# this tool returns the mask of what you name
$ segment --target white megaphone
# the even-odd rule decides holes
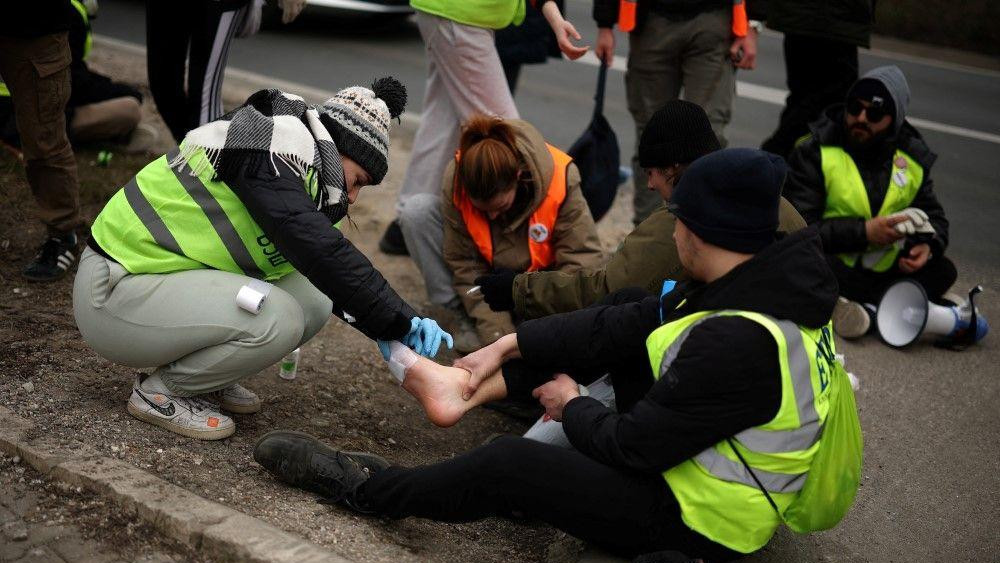
[[[920,284],[912,280],[904,279],[894,284],[885,292],[879,305],[876,318],[879,334],[886,344],[899,348],[904,347],[927,335],[940,337],[936,345],[961,350],[984,337],[989,329],[986,319],[977,313],[974,301],[974,296],[983,290],[979,285],[969,291],[969,299],[965,304],[948,307],[929,302],[926,292]]]

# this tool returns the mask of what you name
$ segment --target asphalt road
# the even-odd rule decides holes
[[[992,236],[995,221],[990,210],[1000,211],[1000,194],[996,181],[1000,176],[1000,73],[957,69],[949,65],[925,64],[861,52],[861,71],[885,64],[898,64],[906,74],[912,90],[911,116],[953,127],[959,127],[993,135],[994,142],[921,128],[928,142],[940,156],[933,173],[938,193],[952,221],[950,255],[965,263],[1000,264],[1000,237]],[[299,21],[283,29],[268,29],[253,37],[235,42],[230,51],[229,66],[333,91],[347,85],[369,83],[373,77],[391,73],[407,85],[411,98],[408,110],[417,113],[422,106],[425,72],[423,48],[416,26],[407,19],[384,23],[360,20],[349,21],[307,11]],[[584,128],[591,115],[597,70],[595,66],[553,59],[545,64],[524,67],[516,99],[520,113],[557,145],[568,147]],[[769,32],[761,37],[758,69],[750,72],[740,71],[739,80],[764,91],[768,103],[740,95],[735,102],[734,118],[726,133],[733,146],[756,146],[776,127],[785,77],[780,36]],[[145,44],[144,4],[133,0],[102,0],[100,14],[94,25],[97,33],[140,44]],[[634,126],[626,107],[622,72],[614,69],[609,79],[605,112],[619,138],[624,163],[634,151]],[[569,0],[567,12],[590,46],[597,32],[590,16],[590,1]],[[623,57],[627,55],[627,41],[618,33],[617,52]],[[584,58],[597,61],[589,52]]]
[[[963,353],[944,352],[923,344],[904,351],[888,349],[874,338],[837,345],[848,357],[848,368],[863,379],[858,399],[866,439],[864,481],[855,506],[845,522],[830,532],[801,537],[785,531],[754,561],[931,561],[954,560],[996,561],[1000,548],[995,527],[1000,518],[1000,457],[996,452],[1000,433],[998,365],[1000,350],[996,333],[978,347]],[[907,75],[913,94],[910,115],[933,123],[920,129],[940,158],[933,170],[937,192],[950,216],[952,244],[948,252],[960,267],[959,287],[985,283],[982,312],[1000,324],[1000,300],[995,291],[1000,275],[1000,237],[993,234],[1000,209],[1000,74],[862,51],[862,71],[884,64],[898,64]],[[284,30],[268,30],[232,46],[229,66],[325,89],[368,83],[374,77],[390,73],[406,83],[411,93],[410,111],[420,112],[425,75],[423,49],[415,26],[406,20],[384,25],[309,16]],[[591,113],[596,67],[565,61],[551,61],[543,66],[525,67],[516,100],[522,114],[555,143],[567,147],[585,127]],[[785,86],[780,36],[768,33],[761,40],[758,69],[738,76],[748,86],[736,101],[728,136],[734,146],[756,146],[774,129],[781,107],[773,95]],[[141,1],[103,0],[97,33],[144,45],[144,13]],[[620,139],[624,159],[632,156],[633,126],[625,105],[622,73],[616,72],[610,79],[605,111]],[[590,42],[596,33],[589,15],[589,1],[569,0],[569,16]],[[627,55],[627,47],[619,36],[618,55]]]

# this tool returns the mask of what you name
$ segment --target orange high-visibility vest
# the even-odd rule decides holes
[[[547,268],[554,262],[555,254],[552,244],[552,235],[560,208],[566,197],[566,171],[573,158],[546,142],[546,146],[554,161],[554,169],[546,197],[529,217],[528,242],[531,264],[527,271],[535,271]],[[492,267],[493,261],[493,246],[489,220],[484,213],[473,205],[465,189],[458,184],[458,163],[460,159],[460,151],[456,151],[455,158],[456,162],[455,185],[453,192],[453,203],[462,215],[466,228],[481,254]]]

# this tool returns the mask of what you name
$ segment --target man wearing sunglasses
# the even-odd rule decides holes
[[[905,77],[897,66],[884,66],[868,72],[851,87],[845,103],[831,106],[810,127],[811,133],[799,141],[789,157],[789,176],[783,193],[809,224],[818,224],[825,253],[839,281],[841,298],[833,316],[834,330],[844,338],[856,338],[868,333],[875,307],[887,287],[904,276],[921,283],[932,301],[940,301],[957,277],[955,265],[943,255],[948,241],[948,220],[934,193],[930,172],[937,155],[931,151],[918,131],[905,120],[910,93]]]

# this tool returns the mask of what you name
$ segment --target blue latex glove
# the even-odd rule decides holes
[[[435,319],[415,317],[411,319],[411,330],[402,341],[420,355],[430,358],[435,357],[443,339],[450,350],[453,346],[453,339],[451,335],[440,328]]]
[[[380,352],[384,360],[388,362],[390,355],[389,341],[381,340],[376,340],[377,345]]]

